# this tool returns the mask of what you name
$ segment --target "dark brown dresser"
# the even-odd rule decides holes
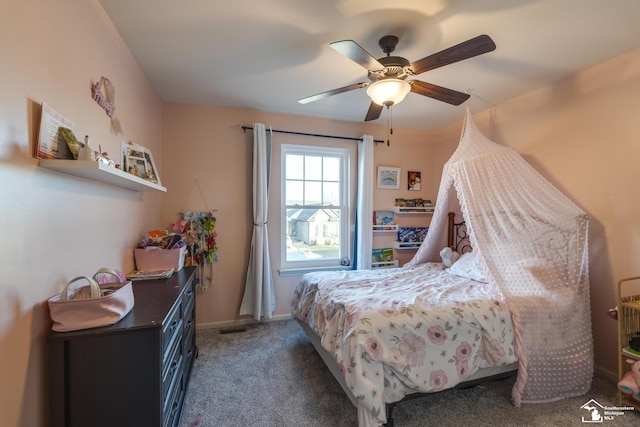
[[[88,426],[121,427],[162,427],[178,425],[193,364],[197,351],[195,339],[195,267],[186,267],[168,279],[133,282],[135,305],[131,312],[115,325],[79,331],[60,333],[53,332],[48,336],[50,369],[50,402],[51,426],[82,427]]]

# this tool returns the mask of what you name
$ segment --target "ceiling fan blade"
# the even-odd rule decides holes
[[[409,81],[411,85],[411,92],[432,98],[444,102],[454,105],[459,105],[466,101],[471,95],[432,84],[416,80]]]
[[[410,67],[415,75],[463,60],[496,50],[496,46],[492,39],[487,35],[481,35],[476,37],[411,63]]]
[[[343,87],[324,92],[318,94],[303,98],[298,100],[298,103],[305,104],[332,96],[338,94],[349,91],[361,88],[368,86],[371,82],[362,82]]]
[[[378,119],[380,116],[383,108],[384,107],[373,102],[371,102],[369,109],[365,118],[365,121],[370,121]]]
[[[330,47],[368,70],[380,70],[385,68],[378,60],[373,57],[364,49],[352,40],[345,40],[341,41],[330,43]]]

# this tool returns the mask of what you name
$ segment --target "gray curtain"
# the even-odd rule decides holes
[[[253,233],[251,245],[251,249],[244,294],[240,309],[240,315],[252,315],[258,321],[263,317],[270,320],[275,309],[275,294],[269,252],[268,232],[267,225],[269,184],[271,161],[271,132],[267,133],[264,124],[254,123],[253,128],[254,139],[253,144]]]

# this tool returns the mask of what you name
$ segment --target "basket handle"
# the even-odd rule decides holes
[[[96,281],[91,278],[84,276],[79,276],[71,280],[70,280],[62,291],[60,295],[60,301],[68,301],[68,290],[71,284],[75,282],[80,280],[84,280],[88,281],[91,291],[90,298],[99,298],[101,295],[100,289]]]

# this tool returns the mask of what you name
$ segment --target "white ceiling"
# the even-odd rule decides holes
[[[301,98],[358,82],[368,81],[366,70],[329,47],[330,42],[348,39],[354,40],[376,58],[384,56],[378,45],[379,38],[390,33],[401,38],[394,54],[412,62],[481,34],[489,34],[497,46],[495,51],[421,74],[414,78],[473,95],[467,103],[476,112],[553,82],[566,78],[581,70],[640,47],[640,0],[254,0],[100,0],[103,6],[161,99],[170,102],[250,109],[350,121],[363,121],[370,102],[363,88],[304,105],[296,101]],[[403,102],[393,107],[393,123],[398,127],[433,129],[461,119],[465,104],[456,107],[411,92]],[[386,124],[387,116],[384,111],[376,123]]]

